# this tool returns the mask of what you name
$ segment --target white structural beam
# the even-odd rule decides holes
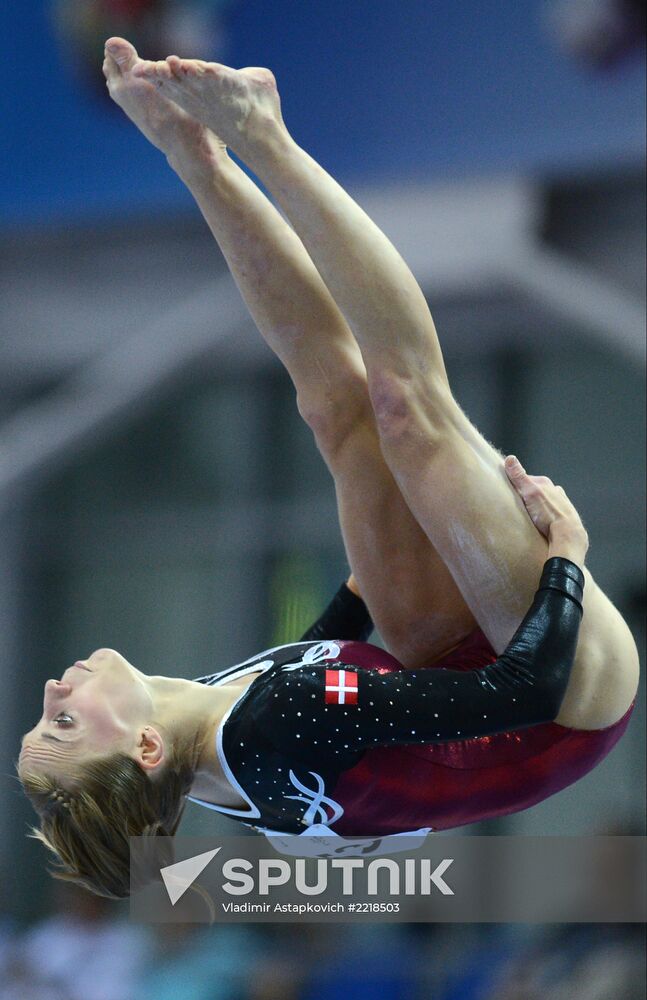
[[[580,328],[635,363],[645,364],[645,306],[594,269],[540,243],[537,235],[542,215],[542,183],[518,178],[509,178],[452,186],[397,188],[359,193],[360,204],[389,235],[429,296],[476,292],[503,285],[537,303],[545,310]],[[532,326],[519,329],[519,335],[542,336],[542,327]]]
[[[537,235],[542,209],[541,184],[514,177],[449,185],[411,186],[353,192],[362,206],[393,241],[432,301],[437,294],[448,300],[507,289],[522,302],[515,336],[536,342],[552,333],[548,325],[527,321],[534,307],[578,326],[634,362],[644,362],[644,307],[593,270],[538,244]],[[250,321],[234,282],[226,275],[197,294],[192,294],[125,338],[115,339],[101,356],[91,358],[56,391],[16,412],[0,429],[0,505],[18,489],[52,470],[101,432],[105,433],[149,406],[193,364],[232,343],[232,335],[239,335],[247,353],[254,343],[249,336]],[[469,335],[478,343],[479,323],[475,316],[473,331],[467,331],[463,349],[469,350]],[[40,332],[37,344],[45,353],[48,339]],[[111,314],[107,306],[101,320],[107,324]]]
[[[620,289],[591,268],[573,260],[566,255],[532,243],[528,243],[512,254],[506,263],[506,274],[517,287],[566,320],[573,322],[580,328],[629,360],[644,365],[646,357],[645,326],[645,307],[628,293]]]
[[[49,473],[99,434],[109,431],[147,407],[180,378],[187,368],[213,350],[215,345],[249,326],[248,316],[235,284],[226,276],[187,301],[183,301],[127,338],[113,345],[109,351],[89,362],[66,380],[62,386],[36,402],[30,403],[6,420],[0,429],[0,504],[7,504],[17,489],[27,486],[37,477]]]
[[[520,178],[464,182],[460,184],[427,185],[360,190],[356,194],[359,204],[390,238],[409,265],[427,294],[461,295],[500,284],[502,261],[509,259],[511,248],[527,242],[528,234],[535,231],[541,210],[539,197],[534,185]]]

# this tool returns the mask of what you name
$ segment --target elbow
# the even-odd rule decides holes
[[[525,714],[524,725],[528,727],[554,722],[559,715],[566,691],[566,684],[561,681],[557,683],[554,678],[544,678],[533,687],[531,696],[524,699]]]
[[[564,698],[563,692],[559,697],[554,697],[549,703],[547,707],[547,715],[546,722],[555,722],[559,715]]]
[[[539,723],[554,722],[559,715],[566,691],[566,685],[546,684],[541,692],[539,693],[538,704],[542,717]]]

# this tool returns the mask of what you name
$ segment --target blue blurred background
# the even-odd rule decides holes
[[[0,734],[0,1000],[129,1000],[145,992],[157,1000],[335,1000],[342,997],[432,1000],[634,1000],[645,995],[640,932],[627,927],[334,926],[141,928],[127,923],[125,909],[53,883],[46,875],[44,852],[24,835],[33,818],[12,774],[20,735],[39,718],[43,681],[101,645],[116,647],[143,670],[193,677],[224,667],[277,641],[289,641],[316,615],[347,570],[337,524],[332,483],[295,408],[293,388],[254,330],[202,218],[174,173],[108,98],[100,68],[105,37],[126,33],[145,56],[196,55],[236,65],[268,65],[278,78],[286,123],[299,143],[343,183],[393,239],[429,297],[457,398],[484,435],[563,484],[584,516],[592,541],[589,565],[644,647],[645,78],[644,3],[639,0],[541,0],[457,3],[391,0],[293,3],[286,0],[32,0],[0,7],[5,53],[1,101],[0,241],[0,673],[4,711]],[[629,733],[598,769],[575,786],[524,814],[478,825],[477,833],[574,834],[644,832],[644,697],[643,688]],[[189,804],[184,833],[233,832],[235,824]]]
[[[227,0],[205,0],[192,6],[212,8],[223,20],[217,56],[235,66],[268,65],[279,79],[287,125],[309,152],[343,181],[427,180],[509,172],[569,171],[637,163],[643,148],[642,114],[645,67],[640,55],[632,51],[620,67],[596,72],[561,52],[551,26],[550,7],[542,0],[520,3],[490,0],[466,5],[420,0],[330,0],[297,5],[291,0]],[[34,0],[27,4],[2,7],[0,28],[11,40],[4,71],[11,82],[2,113],[12,153],[2,163],[2,212],[8,223],[85,222],[110,218],[115,211],[190,209],[190,200],[163,160],[108,101],[96,101],[103,80],[88,84],[88,69],[74,50],[52,37],[53,3]],[[149,58],[168,55],[162,47]],[[105,3],[108,10],[130,5]]]

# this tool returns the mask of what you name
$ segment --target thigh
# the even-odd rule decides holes
[[[483,438],[452,398],[445,384],[395,386],[377,387],[374,394],[383,454],[409,507],[450,572],[472,614],[497,653],[502,652],[530,606],[547,553],[547,542],[533,526],[520,498],[509,483],[503,465],[503,455]],[[637,680],[637,656],[633,639],[622,617],[586,571],[584,614],[574,669],[558,722],[578,728],[601,728],[614,722],[624,714],[634,696]]]
[[[376,626],[389,651],[408,669],[425,665],[459,642],[476,627],[476,622],[449,570],[406,504],[381,452],[377,431],[367,395],[367,410],[333,446],[319,440],[319,446],[334,478],[340,525],[349,562]]]

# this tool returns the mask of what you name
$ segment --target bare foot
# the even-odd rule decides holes
[[[179,107],[177,103],[166,98],[156,84],[135,72],[142,63],[131,43],[122,38],[112,37],[106,43],[103,70],[110,96],[153,144],[170,158],[190,152],[194,155],[212,158],[216,155],[226,155],[226,146],[213,132]]]
[[[269,69],[254,66],[236,70],[220,64],[169,56],[166,60],[158,62],[141,61],[132,69],[135,76],[155,84],[160,90],[187,113],[213,130],[236,152],[242,152],[249,143],[262,136],[273,127],[285,128],[281,113],[280,101],[274,76]]]

